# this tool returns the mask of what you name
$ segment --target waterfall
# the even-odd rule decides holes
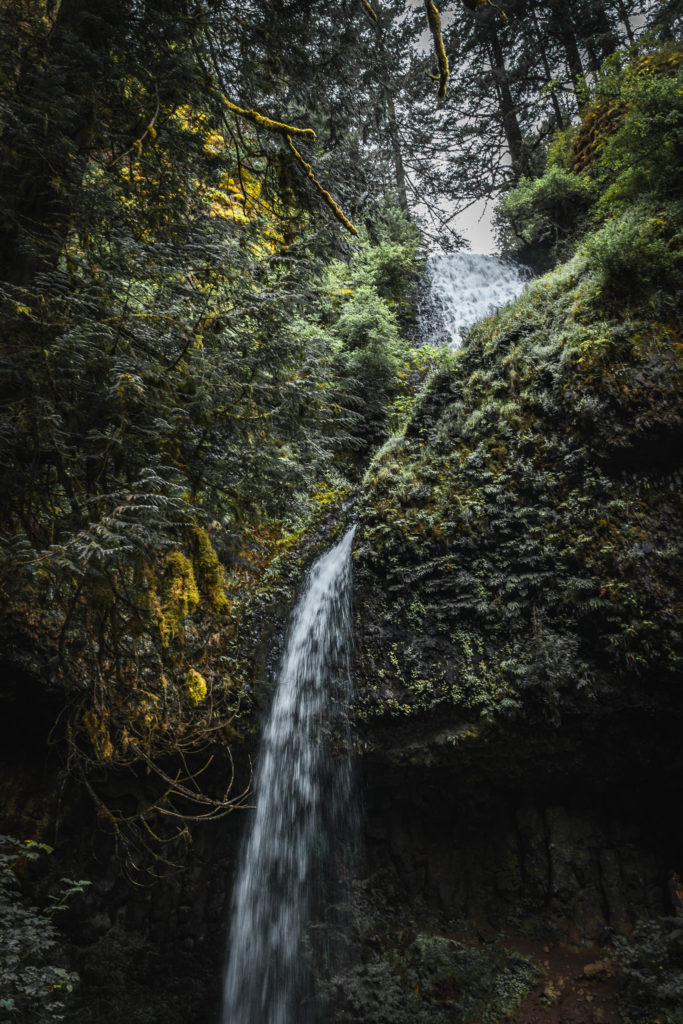
[[[453,349],[459,346],[464,330],[518,296],[525,287],[527,277],[525,269],[497,257],[478,254],[458,253],[450,255],[436,255],[429,259],[427,269],[429,286],[421,317],[424,329],[424,340],[432,344],[446,344]]]
[[[347,653],[350,631],[351,553],[354,527],[313,565],[293,614],[274,698],[261,743],[254,785],[256,809],[243,847],[233,895],[228,962],[225,979],[222,1024],[304,1024],[314,1019],[310,977],[313,970],[316,893],[326,873],[333,880],[335,847],[343,830],[353,832],[355,825],[351,811],[352,772],[348,747],[335,757],[330,751],[330,734],[348,733],[347,705],[352,693]]]

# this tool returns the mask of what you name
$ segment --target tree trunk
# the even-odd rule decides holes
[[[531,10],[535,33],[534,41],[541,55],[546,82],[548,87],[555,116],[556,121],[558,128],[562,130],[565,126],[564,119],[555,87],[553,83],[554,79],[551,73],[548,57],[541,28],[539,24],[535,7],[532,3]]]
[[[582,83],[585,75],[577,40],[574,29],[570,19],[568,10],[563,0],[549,0],[548,7],[550,11],[552,30],[560,42],[564,51],[568,69],[576,99],[577,107],[581,110],[584,104],[584,91]]]
[[[606,12],[604,0],[598,0],[594,3],[595,17],[595,22],[597,30],[597,37],[598,49],[602,62],[616,50],[619,44],[619,40],[613,29]]]
[[[386,115],[386,122],[393,162],[397,197],[400,208],[408,213],[409,208],[406,184],[406,178],[397,115],[393,95],[383,76],[381,87],[382,97]],[[387,55],[384,28],[380,15],[377,21],[377,46],[381,57],[383,68],[387,67]]]
[[[384,90],[387,113],[387,120],[388,132],[392,149],[398,201],[400,208],[407,212],[409,208],[406,185],[406,179],[395,107],[393,98],[385,86]]]
[[[633,44],[635,40],[634,34],[630,24],[630,18],[626,7],[623,0],[615,0],[615,7],[620,20],[623,25],[630,44]]]
[[[513,174],[515,181],[528,172],[528,159],[514,101],[509,83],[509,77],[500,40],[487,8],[480,13],[474,12],[478,19],[478,30],[486,46],[495,76],[502,125],[510,157]]]

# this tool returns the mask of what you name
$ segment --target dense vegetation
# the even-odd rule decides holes
[[[649,701],[658,686],[673,686],[680,673],[680,532],[681,352],[678,331],[681,288],[681,193],[673,168],[680,165],[683,127],[680,50],[670,47],[639,52],[630,62],[612,62],[571,138],[556,138],[543,176],[524,180],[504,201],[500,214],[542,241],[573,207],[563,247],[574,246],[572,259],[532,283],[518,303],[474,329],[450,366],[431,379],[405,426],[376,457],[367,474],[363,551],[392,607],[380,613],[396,641],[380,660],[391,697],[384,698],[376,673],[361,700],[367,709],[413,712],[449,702],[470,719],[537,713],[552,719],[601,695],[612,702]],[[568,199],[579,191],[587,197],[584,206]]]
[[[366,726],[448,713],[467,743],[492,724],[559,723],[586,708],[648,708],[674,699],[681,673],[680,338],[683,110],[680,4],[610,0],[454,2],[439,14],[433,4],[258,0],[205,4],[171,0],[0,0],[0,299],[3,357],[0,373],[0,695],[7,751],[24,740],[53,748],[60,781],[91,800],[130,876],[161,867],[173,838],[191,836],[187,823],[221,817],[242,804],[250,773],[224,771],[255,727],[253,686],[263,675],[264,652],[312,554],[337,530],[359,490],[359,716]],[[421,347],[414,316],[426,244],[459,245],[456,212],[495,198],[502,250],[542,271],[518,303],[476,327],[456,355]],[[2,852],[2,899],[34,946],[28,974],[11,965],[13,993],[0,1007],[16,1019],[62,1019],[61,992],[74,978],[53,956],[55,928],[16,898],[17,842],[9,839]],[[145,781],[135,807],[117,795],[116,781],[129,773]],[[201,774],[214,755],[222,771]]]
[[[521,180],[500,205],[502,231],[551,260],[562,254],[566,261],[531,283],[520,300],[473,329],[451,363],[432,376],[404,425],[376,455],[366,475],[357,550],[359,661],[358,713],[366,746],[400,764],[463,765],[466,780],[490,777],[494,786],[529,786],[536,779],[578,776],[595,757],[602,768],[591,784],[618,786],[634,749],[656,764],[657,786],[670,787],[666,773],[680,734],[682,525],[681,482],[683,353],[680,336],[683,209],[680,180],[683,133],[681,50],[673,46],[648,45],[608,63],[577,127],[554,138],[542,175]],[[665,923],[646,925],[618,945],[627,975],[622,1013],[630,1023],[680,1020],[679,932]],[[672,732],[650,724],[667,719]]]
[[[313,128],[276,124],[250,107],[266,91],[257,56],[269,57],[270,40],[259,38],[260,11],[244,34],[242,56],[225,49],[229,7],[207,27],[200,12],[179,14],[174,4],[149,3],[130,15],[127,3],[36,5],[24,21],[13,4],[3,7],[4,286],[2,627],[9,701],[18,699],[27,677],[52,694],[69,765],[123,839],[132,829],[143,843],[154,840],[148,817],[160,799],[171,824],[189,815],[220,815],[240,801],[233,791],[192,796],[182,759],[230,725],[243,701],[243,682],[227,658],[234,604],[305,516],[352,482],[369,447],[386,437],[393,409],[423,372],[427,361],[402,340],[416,269],[418,231],[375,190],[365,200],[372,215],[372,241],[362,224],[348,244],[334,230],[321,234],[321,214],[310,209],[319,197],[349,229],[351,225],[323,186],[310,184],[297,153],[314,134]],[[98,767],[145,764],[158,778],[142,817],[109,806],[92,782]],[[350,124],[354,104],[334,116],[306,98],[305,113],[334,152],[329,133]],[[295,73],[320,41],[296,21],[288,31],[301,48]],[[288,114],[309,95],[311,85],[303,76],[277,105]],[[237,74],[243,86],[227,95],[221,83]],[[164,753],[181,757],[177,770],[156,762]]]

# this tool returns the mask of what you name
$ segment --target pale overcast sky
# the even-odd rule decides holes
[[[471,252],[475,253],[490,254],[496,252],[496,247],[491,223],[494,210],[494,203],[482,201],[475,204],[464,213],[455,218],[455,225],[459,233],[469,241],[471,246]]]

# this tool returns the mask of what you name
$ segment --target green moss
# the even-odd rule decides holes
[[[218,612],[224,609],[227,604],[227,597],[225,591],[223,569],[214,549],[208,534],[205,530],[195,525],[192,530],[195,551],[194,566],[201,590],[205,594],[214,610]]]
[[[197,704],[204,700],[207,694],[207,682],[197,670],[190,668],[185,678],[185,691],[188,698],[193,704]]]
[[[83,716],[83,725],[89,740],[98,759],[106,762],[111,760],[114,754],[114,747],[111,739],[106,712],[96,714],[94,710],[88,709]]]
[[[159,588],[158,609],[159,626],[163,642],[166,646],[171,639],[178,635],[183,620],[194,611],[199,603],[200,595],[196,582],[192,562],[180,549],[174,549],[166,556],[161,583]]]
[[[571,262],[533,283],[519,301],[474,329],[453,362],[433,377],[403,430],[382,448],[366,473],[357,541],[358,628],[360,653],[358,711],[364,718],[380,715],[414,716],[447,707],[462,721],[493,721],[535,715],[551,722],[597,701],[646,701],[654,686],[668,688],[683,669],[683,611],[678,584],[683,573],[683,521],[677,453],[683,440],[683,349],[677,328],[683,269],[675,254],[683,217],[679,204],[669,203],[654,217],[648,204],[633,207],[625,219],[626,240],[618,221],[586,238]],[[641,281],[631,288],[624,266],[627,262]],[[632,235],[643,240],[640,250],[628,241]],[[606,248],[609,231],[620,238]]]

